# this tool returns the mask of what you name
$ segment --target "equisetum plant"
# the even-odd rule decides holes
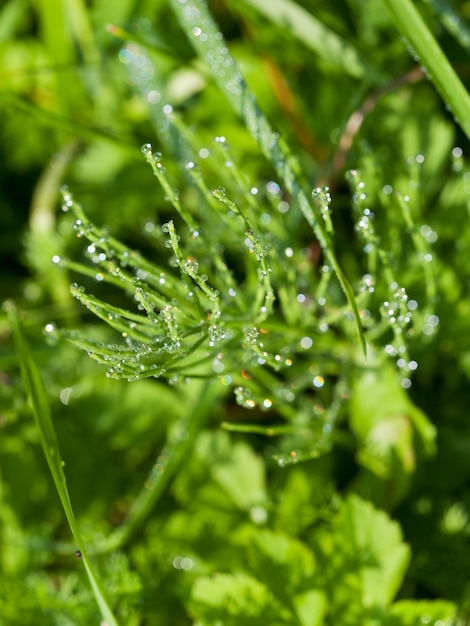
[[[308,190],[296,161],[260,111],[203,2],[195,6],[177,2],[181,22],[226,95],[273,168],[272,180],[252,181],[238,165],[225,136],[216,137],[211,147],[199,147],[191,132],[167,100],[163,79],[148,54],[134,43],[125,44],[120,56],[137,91],[144,97],[160,138],[184,174],[183,189],[177,191],[162,155],[146,143],[141,150],[175,215],[163,224],[147,220],[142,229],[155,248],[155,260],[150,260],[90,221],[67,187],[63,189],[63,211],[73,213],[76,236],[85,240],[88,265],[54,256],[56,264],[123,291],[130,299],[130,308],[112,305],[74,282],[71,288],[74,296],[114,331],[118,340],[61,330],[61,334],[107,367],[107,376],[132,381],[144,378],[166,378],[172,385],[195,378],[217,378],[225,390],[232,389],[238,405],[264,413],[255,423],[230,425],[235,428],[285,436],[276,457],[281,463],[317,455],[331,446],[335,423],[356,372],[376,366],[386,356],[393,358],[401,374],[401,387],[408,388],[418,363],[409,356],[408,344],[414,333],[431,337],[440,321],[433,311],[436,293],[430,248],[437,234],[428,226],[413,223],[413,182],[425,157],[419,155],[408,163],[410,181],[409,194],[393,190],[376,171],[350,171],[347,175],[353,198],[352,204],[360,255],[353,290],[340,266],[334,246],[335,231],[332,199],[326,186]],[[391,260],[413,251],[413,284]],[[383,237],[375,225],[376,211],[394,206],[394,211],[382,211],[381,232],[407,231],[405,238]],[[215,171],[220,186],[210,186]],[[409,299],[408,286],[419,295]],[[49,324],[47,330],[53,335],[56,326]],[[305,219],[310,229],[305,235]]]

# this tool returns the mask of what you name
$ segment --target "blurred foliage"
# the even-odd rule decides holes
[[[77,520],[119,624],[225,625],[406,625],[470,623],[469,479],[470,432],[465,414],[470,403],[469,192],[468,142],[400,39],[383,5],[375,0],[213,1],[209,7],[267,118],[291,148],[307,188],[330,187],[335,253],[357,296],[370,349],[368,363],[363,362],[344,296],[333,277],[324,279],[325,257],[292,196],[274,186],[278,179],[188,41],[167,0],[68,0],[9,0],[0,7],[0,210],[1,300],[12,299],[25,311],[23,322],[47,392]],[[163,156],[168,182],[214,240],[221,239],[228,264],[249,305],[258,288],[241,230],[218,220],[187,174],[187,144],[194,148],[208,189],[226,187],[228,197],[241,204],[252,186],[259,189],[258,204],[276,216],[270,224],[257,224],[272,247],[276,318],[265,341],[272,351],[288,345],[294,357],[292,369],[255,368],[235,343],[224,344],[232,386],[209,360],[197,373],[213,382],[181,376],[127,382],[106,377],[106,369],[65,341],[51,342],[42,331],[49,323],[93,342],[118,342],[70,293],[69,285],[77,280],[104,302],[133,311],[132,292],[94,277],[102,268],[74,227],[75,216],[60,211],[59,188],[66,183],[93,223],[178,279],[159,227],[174,218],[184,253],[196,251],[203,270],[216,275],[211,257],[204,260],[204,241],[195,243],[145,162],[140,147],[148,141]],[[98,624],[99,614],[44,461],[6,317],[0,317],[0,624]],[[428,1],[415,3],[465,83],[469,77],[465,19],[470,19],[470,3]],[[125,42],[142,47],[157,69],[165,100],[154,94],[143,98],[128,67]],[[172,104],[176,126],[158,126],[154,105]],[[243,184],[238,185],[227,162],[237,165]],[[70,260],[61,271],[53,256]],[[411,314],[412,324],[390,321]],[[226,137],[229,153],[214,138]],[[262,401],[277,396],[272,409]],[[319,304],[323,287],[328,307]]]

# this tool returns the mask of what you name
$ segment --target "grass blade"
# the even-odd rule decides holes
[[[418,11],[410,0],[383,0],[394,20],[400,32],[405,36],[414,54],[423,66],[428,76],[435,86],[437,90],[454,115],[456,120],[470,140],[470,96],[443,52],[436,40]]]
[[[310,201],[300,180],[297,163],[286,145],[272,129],[267,119],[259,108],[253,93],[249,90],[237,65],[230,53],[222,35],[209,12],[206,1],[171,0],[171,4],[196,52],[207,63],[213,76],[235,111],[239,114],[264,155],[269,160],[288,191],[297,201],[304,216],[312,228],[346,296],[355,318],[360,344],[365,355],[366,345],[358,308],[353,291],[344,274],[336,257],[331,240],[319,208]]]
[[[89,558],[76,521],[69,495],[58,443],[50,412],[49,404],[46,392],[38,370],[33,359],[28,343],[22,329],[17,310],[13,303],[8,303],[7,308],[11,326],[21,367],[24,384],[31,401],[35,420],[44,454],[63,508],[71,531],[81,554],[86,572],[96,600],[107,626],[119,626],[109,606],[100,583]]]
[[[442,24],[446,29],[467,52],[470,52],[470,29],[466,23],[462,20],[456,10],[451,6],[447,0],[424,0],[426,4],[430,5],[432,9],[439,19]]]
[[[376,81],[379,77],[377,70],[371,66],[367,62],[354,47],[326,26],[305,9],[291,0],[244,0],[245,4],[251,6],[266,17],[289,32],[304,45],[312,51],[329,66],[358,79],[373,77]]]

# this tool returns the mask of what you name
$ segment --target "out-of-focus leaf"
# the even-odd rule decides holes
[[[302,624],[311,625],[320,624],[327,605],[325,593],[320,589],[319,573],[314,555],[305,544],[285,534],[265,529],[252,528],[243,535],[243,543],[247,544],[252,569],[258,579],[266,585],[277,599],[287,606],[294,602],[297,614]]]
[[[361,445],[358,455],[360,462],[382,478],[390,478],[398,466],[403,473],[408,474],[414,472],[416,461],[413,440],[415,434],[428,454],[435,451],[435,429],[423,412],[414,405],[402,387],[393,368],[387,364],[383,364],[379,367],[365,370],[355,379],[352,389],[350,408],[350,416],[351,426],[359,438]]]
[[[201,624],[208,626],[215,626],[220,623],[226,626],[238,626],[242,624],[248,626],[279,626],[283,624],[294,624],[265,585],[248,575],[240,573],[235,575],[219,574],[211,578],[207,577],[198,579],[193,588],[189,605],[193,616],[197,618]]]
[[[263,506],[268,500],[265,481],[265,472],[262,460],[249,446],[241,442],[232,444],[228,434],[224,432],[212,433],[207,431],[200,434],[196,443],[192,458],[188,465],[188,471],[185,476],[181,475],[176,483],[176,490],[180,498],[192,500],[196,491],[206,501],[230,504],[243,511],[247,511],[256,506]]]
[[[439,626],[450,626],[455,624],[456,612],[456,608],[453,603],[440,600],[436,601],[418,601],[402,600],[394,604],[391,609],[390,614],[383,623],[383,626],[414,626],[420,623],[439,624]]]
[[[409,548],[403,541],[401,531],[397,523],[393,521],[383,512],[376,509],[369,503],[352,494],[344,501],[335,524],[332,538],[327,555],[328,573],[331,583],[332,623],[351,626],[366,622],[366,616],[389,606],[401,585],[410,556]]]
[[[242,509],[247,509],[266,500],[265,472],[263,463],[261,458],[255,455],[252,449],[247,445],[243,443],[237,443],[232,447],[231,454],[226,460],[226,462],[218,464],[214,469],[212,473],[215,480],[231,497],[236,505]]]

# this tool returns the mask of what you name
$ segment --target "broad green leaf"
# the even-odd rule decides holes
[[[333,529],[333,534],[326,558],[331,589],[332,621],[336,626],[365,624],[367,615],[386,608],[390,605],[400,586],[410,558],[410,550],[403,541],[401,531],[397,523],[393,521],[383,512],[376,509],[369,503],[352,494],[344,501]]]
[[[306,587],[312,587],[317,568],[314,556],[308,547],[300,541],[291,537],[286,534],[265,529],[252,528],[251,532],[247,532],[244,538],[250,555],[250,561],[258,579],[263,581],[277,597],[291,597],[300,589],[305,590]]]
[[[326,472],[319,469],[313,472],[305,465],[299,465],[290,469],[283,489],[278,492],[274,519],[275,529],[284,531],[292,536],[296,536],[319,520],[331,506],[332,490],[329,477]]]
[[[397,602],[391,607],[390,614],[383,623],[383,626],[414,626],[417,624],[437,624],[440,626],[451,626],[455,624],[456,612],[456,608],[453,603],[441,600],[432,601],[420,600],[402,600]]]
[[[198,579],[192,589],[189,607],[193,616],[206,626],[241,626],[276,626],[284,624],[294,624],[265,585],[248,575],[240,573],[238,574],[219,574],[211,578],[207,577]]]
[[[294,604],[296,613],[301,623],[306,626],[320,624],[326,609],[326,598],[324,592],[320,589],[319,574],[314,554],[306,545],[286,534],[265,529],[250,528],[242,535],[243,543],[247,544],[252,570],[258,579],[264,583],[278,600],[288,607]]]
[[[409,474],[414,471],[416,463],[414,441],[414,435],[418,436],[427,453],[434,453],[435,429],[423,412],[412,403],[405,391],[401,386],[395,370],[389,364],[383,363],[379,367],[367,369],[361,372],[353,382],[350,406],[350,422],[352,428],[359,438],[361,445],[358,456],[361,463],[382,478],[390,478],[397,469],[397,462],[401,472]]]
[[[216,432],[204,431],[199,434],[195,446],[191,460],[188,464],[188,472],[179,476],[175,484],[176,491],[179,498],[188,501],[193,501],[196,491],[204,502],[223,508],[227,507],[248,511],[253,507],[265,505],[268,500],[265,481],[265,468],[262,460],[246,443],[238,442],[233,444],[228,434],[222,431]]]
[[[0,11],[0,43],[13,37],[18,25],[21,21],[22,15],[28,6],[27,0],[11,0],[10,2],[4,3]]]
[[[324,624],[324,620],[327,609],[326,595],[323,591],[315,590],[309,590],[294,597],[293,601],[299,621],[302,626],[321,626]]]
[[[236,443],[232,448],[231,453],[224,463],[220,463],[214,467],[212,474],[216,482],[224,488],[238,507],[245,510],[266,501],[265,470],[262,459],[254,453],[251,447],[244,443]]]

